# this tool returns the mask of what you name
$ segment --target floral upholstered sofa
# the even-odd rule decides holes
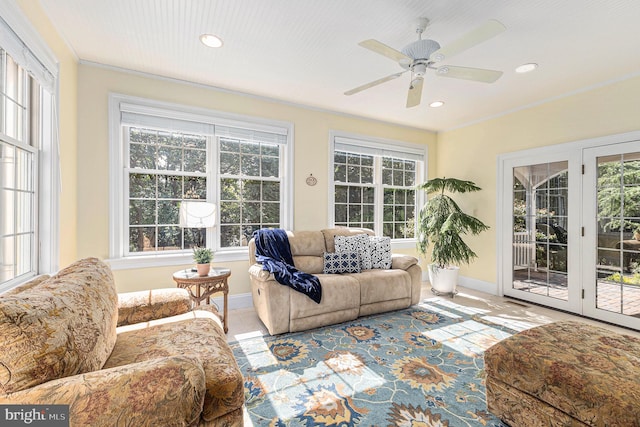
[[[214,312],[203,310],[191,310],[191,303],[186,290],[176,288],[117,294],[109,266],[95,258],[88,258],[76,262],[53,276],[41,276],[22,286],[0,295],[0,404],[69,404],[70,426],[242,426],[244,397],[242,376],[227,344],[220,320]]]
[[[249,274],[251,282],[253,304],[259,316],[271,335],[304,330],[352,320],[360,316],[401,309],[419,303],[422,271],[416,258],[408,255],[391,254],[388,238],[375,237],[373,231],[368,229],[338,227],[316,231],[286,231],[295,267],[299,270],[317,276],[323,293],[319,304],[306,295],[277,282],[272,274],[265,270],[256,260],[256,243],[254,238],[249,243]],[[363,250],[362,246],[356,247],[348,241],[368,241],[372,251],[363,256],[359,253],[361,268],[342,273],[328,266],[336,264],[334,254],[352,255]],[[362,258],[366,258],[368,265],[362,265]],[[336,241],[339,247],[336,251]]]

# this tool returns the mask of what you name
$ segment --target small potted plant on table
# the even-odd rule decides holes
[[[194,253],[193,258],[197,265],[196,264],[197,271],[199,276],[206,276],[210,273],[211,262],[213,258],[213,251],[208,248],[202,248],[194,247],[193,252]]]
[[[463,193],[481,190],[473,182],[449,178],[435,178],[417,186],[418,190],[424,190],[429,195],[433,194],[419,212],[417,249],[422,255],[426,255],[430,244],[432,246],[431,257],[432,264],[428,265],[429,279],[434,293],[438,295],[442,293],[455,295],[459,268],[454,264],[468,263],[477,256],[473,251],[462,239],[461,235],[469,233],[475,235],[489,228],[480,220],[463,212],[458,205],[445,191],[452,193]]]

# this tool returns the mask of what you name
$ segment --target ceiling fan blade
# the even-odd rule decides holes
[[[406,108],[410,108],[419,105],[421,101],[422,90],[424,81],[423,77],[416,77],[411,83],[409,89],[407,99]]]
[[[399,63],[409,64],[414,60],[399,51],[386,45],[383,43],[373,39],[369,39],[359,43],[359,45],[372,51],[387,57]]]
[[[483,25],[471,31],[452,43],[434,52],[430,55],[429,59],[433,61],[441,61],[481,43],[498,35],[506,30],[506,28],[503,24],[496,20],[490,20]]]
[[[405,71],[401,71],[403,72],[396,73],[379,79],[360,86],[345,92],[343,94],[349,96],[378,85],[397,78],[401,76]]]
[[[443,77],[448,77],[482,82],[489,83],[493,83],[502,76],[503,72],[494,70],[465,67],[453,66],[448,66],[437,67],[436,75]]]

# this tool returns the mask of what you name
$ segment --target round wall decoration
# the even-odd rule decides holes
[[[311,186],[315,186],[317,184],[317,180],[311,173],[306,179],[306,181],[307,185]]]

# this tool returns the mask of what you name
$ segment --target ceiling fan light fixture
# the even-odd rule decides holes
[[[211,34],[202,34],[199,38],[200,38],[200,40],[205,46],[213,48],[219,48],[223,46],[223,42],[221,38],[215,35]]]
[[[438,108],[443,106],[444,104],[444,102],[442,101],[435,101],[429,104],[429,106],[433,108]]]
[[[519,66],[515,69],[516,73],[527,73],[533,71],[538,68],[538,64],[534,63],[527,63]]]

